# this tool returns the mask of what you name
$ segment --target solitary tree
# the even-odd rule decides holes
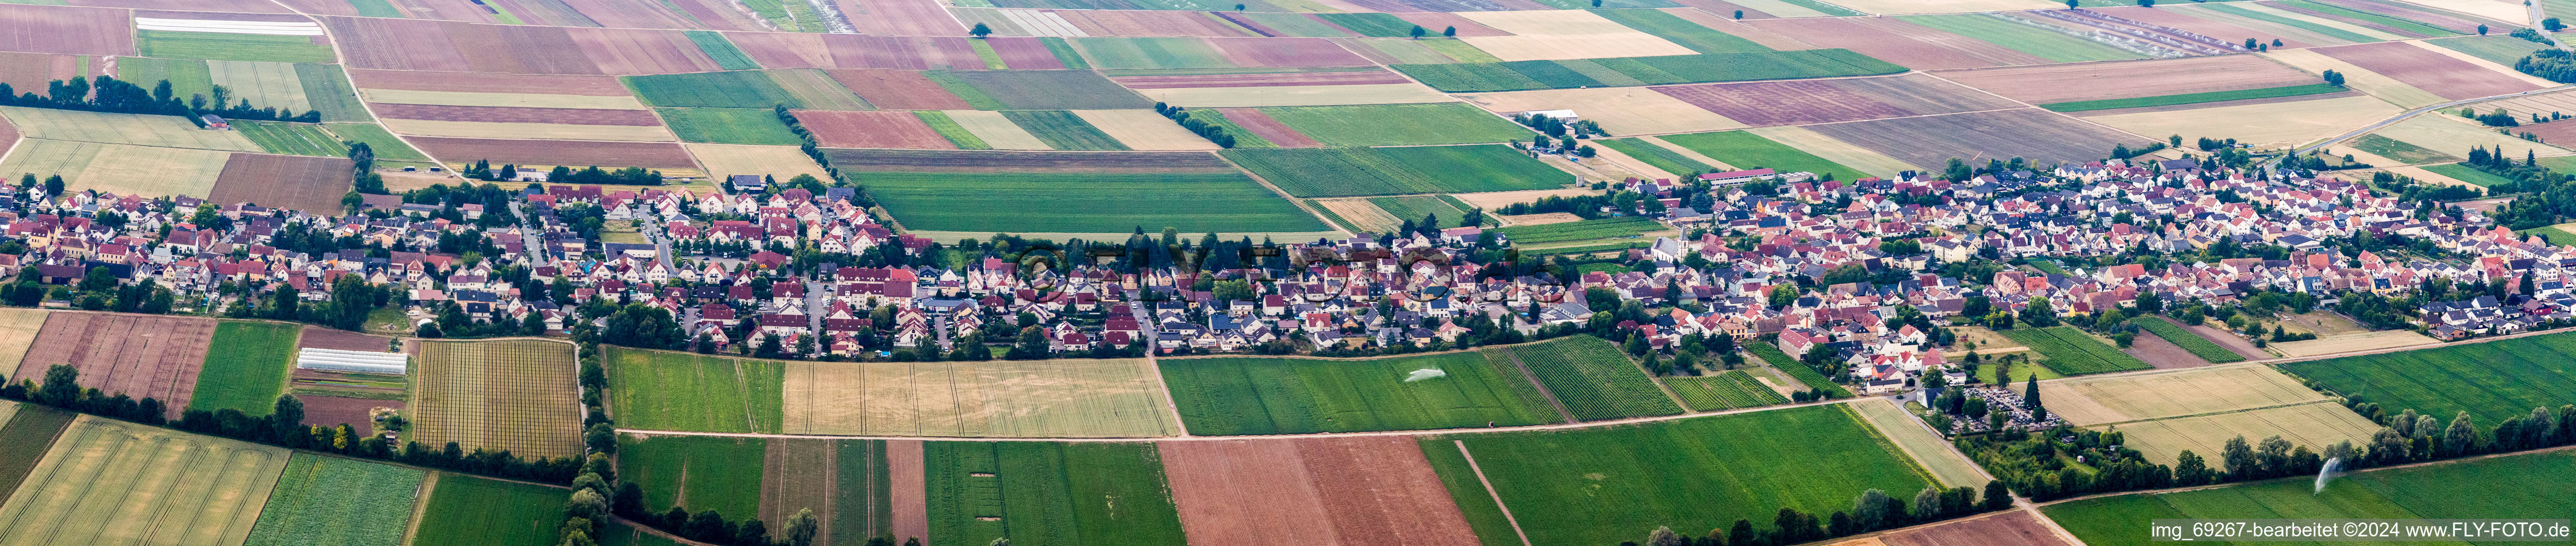
[[[2483,36],[2489,34],[2490,30],[2487,25],[2482,24],[2477,27],[2477,31],[2479,35]]]
[[[989,26],[980,22],[975,24],[969,33],[974,37],[979,38],[987,38],[993,31]]]
[[[790,546],[812,546],[818,528],[817,519],[810,508],[804,508],[788,518],[785,525],[783,535]]]
[[[1426,36],[1428,33],[1427,29],[1419,25],[1414,25],[1409,31],[1410,37],[1414,39],[1420,39]]]
[[[2144,7],[2152,8],[2155,3],[2155,0],[2137,0],[2137,5]]]
[[[1444,37],[1454,38],[1457,33],[1457,28],[1454,26],[1447,26],[1442,33]]]
[[[2026,385],[2024,405],[2027,408],[2037,408],[2041,406],[2041,396],[2037,384],[2036,372],[2029,377]]]
[[[2079,4],[2078,0],[2066,0],[2065,3],[2068,9],[2072,10],[2077,9]]]
[[[1741,20],[1745,13],[1741,10],[1734,10],[1733,14],[1733,18],[1737,20]],[[2073,4],[2073,0],[2069,0],[2071,6],[2072,2]]]

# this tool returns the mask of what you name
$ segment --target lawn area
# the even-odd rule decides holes
[[[1430,193],[1460,193],[1557,188],[1573,181],[1573,176],[1505,145],[1377,148],[1295,148],[1231,149],[1221,154],[1298,198]]]
[[[858,173],[856,178],[909,230],[994,233],[1124,233],[1143,225],[1149,232],[1172,226],[1186,233],[1313,232],[1329,230],[1320,220],[1240,174],[958,173],[875,173]],[[1032,214],[1000,215],[995,211],[1026,211]]]
[[[675,135],[685,142],[761,145],[798,146],[805,142],[780,121],[773,109],[729,108],[655,108],[664,122]]]
[[[1424,104],[1273,107],[1259,109],[1274,119],[1326,146],[1342,147],[1501,143],[1508,141],[1528,141],[1537,133],[1472,106],[1461,103]]]
[[[2347,88],[2320,83],[2314,84],[2253,89],[2194,93],[2119,99],[2093,100],[2043,104],[2037,106],[2059,112],[2072,112],[2126,108],[2176,105],[2248,99],[2296,96],[2341,92]]]
[[[1437,441],[1464,440],[1475,461],[1533,544],[1616,544],[1659,526],[1693,530],[1725,528],[1738,519],[1756,520],[1764,528],[1781,507],[1819,515],[1850,509],[1854,498],[1869,488],[1905,498],[1934,483],[1918,466],[1841,404],[1835,404],[1592,429],[1441,436]],[[1486,492],[1470,478],[1464,487],[1452,480],[1452,498],[1482,498]],[[1513,537],[1511,530],[1477,526],[1479,536]]]
[[[2495,426],[2507,417],[2526,416],[2533,407],[2555,408],[2576,402],[2576,356],[2576,333],[2562,333],[2488,342],[2453,345],[2417,350],[2279,364],[2283,371],[2318,383],[2320,387],[2377,404],[2390,414],[2410,409],[2445,420],[2460,411],[2468,411],[2481,431]]]
[[[2416,519],[2421,518],[2565,518],[2568,506],[2576,506],[2576,489],[2532,486],[2537,483],[2559,483],[2576,479],[2576,453],[2562,451],[2471,460],[2395,469],[2358,472],[2333,479],[2318,493],[2311,478],[2283,479],[2164,494],[2136,494],[2074,501],[2043,506],[2040,511],[2087,544],[2097,546],[2150,545],[2148,526],[2153,519],[2220,518]]]
[[[2429,165],[2419,167],[2425,170],[2464,182],[2482,187],[2494,187],[2499,185],[2514,183],[2511,179],[2485,172],[2463,164],[2455,163],[2451,164]]]
[[[427,472],[411,468],[336,457],[298,453],[292,456],[250,535],[250,544],[304,546],[398,546],[413,516],[416,491]]]
[[[1870,176],[1866,172],[1837,163],[1745,131],[1717,132],[1659,136],[1661,140],[1698,152],[1711,158],[1742,169],[1771,168],[1781,172],[1805,171],[1821,175],[1831,175],[1837,180],[1853,180]]]
[[[1806,386],[1808,390],[1826,392],[1837,398],[1851,397],[1852,393],[1840,385],[1833,382],[1795,358],[1788,356],[1771,343],[1742,343],[1748,352]]]
[[[716,107],[769,109],[782,103],[791,108],[800,108],[804,106],[795,96],[761,71],[728,71],[724,72],[630,76],[621,78],[640,100],[652,106],[675,107]]]
[[[2376,134],[2367,134],[2348,141],[2348,145],[2365,152],[2409,164],[2448,163],[2459,162],[2461,158]]]
[[[1900,20],[1975,39],[2061,63],[2070,62],[2101,61],[2145,58],[2142,55],[2062,33],[1985,14],[1901,16]]]
[[[1151,546],[1184,544],[1178,511],[1171,497],[1156,448],[1150,443],[1096,442],[928,442],[922,447],[929,534],[924,541],[931,544],[985,544],[995,538],[1008,538],[1017,544]]]
[[[627,429],[702,432],[780,432],[784,364],[774,361],[610,347],[606,355],[610,399],[620,426]]]
[[[1669,149],[1634,138],[1619,138],[1615,139],[1595,139],[1592,143],[1611,149],[1654,167],[1672,174],[1685,176],[1695,172],[1708,172],[1720,170],[1701,162],[1682,155]]]
[[[2200,358],[2212,363],[2222,363],[2242,361],[2244,357],[2208,339],[2160,317],[2139,317],[2131,322],[2161,338],[2173,343]]]
[[[2152,366],[2097,340],[2069,325],[2043,328],[2024,328],[2004,330],[2001,334],[2032,349],[2046,358],[2038,363],[2067,376],[2118,371],[2148,369]]]
[[[559,528],[564,521],[563,508],[570,493],[566,490],[538,485],[489,479],[454,473],[439,473],[411,544],[420,545],[547,546],[559,543]]]
[[[677,504],[697,513],[712,509],[733,518],[756,515],[761,494],[767,441],[756,437],[691,436],[663,436],[640,438],[636,435],[621,435],[618,440],[618,469],[622,480],[631,480],[641,484],[645,492],[643,504],[651,512],[660,513]]]
[[[1377,359],[1258,358],[1189,358],[1160,360],[1159,366],[1187,429],[1193,435],[1229,435],[1375,431],[1533,425],[1560,422],[1560,418],[1533,384],[1506,358],[1494,363],[1486,353],[1466,351]],[[1447,376],[1406,381],[1417,370],[1442,370]]]
[[[274,122],[240,120],[232,122],[233,127],[268,153],[278,154],[333,157],[347,157],[348,147],[340,140],[327,133],[317,124]]]
[[[263,322],[224,321],[219,323],[206,355],[188,409],[212,411],[231,407],[252,416],[272,414],[277,399],[285,390],[294,361],[301,325]]]
[[[1539,343],[1484,349],[1493,359],[1515,359],[1530,370],[1547,390],[1578,420],[1587,421],[1680,414],[1684,410],[1616,346],[1600,338],[1587,335],[1577,335]]]
[[[135,38],[137,51],[143,56],[176,58],[309,63],[335,63],[336,59],[331,46],[312,43],[314,38],[307,36],[222,33],[152,30],[137,30]]]
[[[1010,110],[1001,113],[1014,124],[1027,131],[1054,150],[1093,151],[1121,151],[1130,150],[1127,146],[1071,112],[1062,110]]]
[[[1634,238],[1644,233],[1666,231],[1671,228],[1653,219],[1640,216],[1623,216],[1570,222],[1496,228],[1494,232],[1507,238],[1513,244],[1521,245],[1619,238]]]
[[[1704,412],[1782,404],[1790,402],[1743,370],[1730,370],[1719,373],[1693,377],[1667,377],[1660,380],[1673,391],[1691,411]]]

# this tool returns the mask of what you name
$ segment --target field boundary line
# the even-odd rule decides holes
[[[1497,351],[1503,353],[1535,388],[1539,391],[1560,414],[1563,418],[1565,423],[1580,423],[1571,414],[1569,409],[1545,386],[1516,354],[1508,348],[1503,348]]]
[[[1173,425],[1179,437],[1191,437],[1182,416],[1177,407],[1176,397],[1172,395],[1152,351],[1146,351],[1145,364],[1148,372],[1156,381],[1158,390],[1161,394],[1167,409],[1174,420]]]
[[[654,436],[701,436],[806,439],[943,441],[1010,442],[1142,442],[1322,438],[1385,436],[1422,436],[1543,431],[1608,427],[1806,407],[1850,403],[1863,398],[1842,398],[1831,400],[1728,410],[1710,413],[1690,413],[1559,424],[1485,428],[1463,428],[1327,433],[1210,436],[1114,437],[1006,437],[847,435],[748,433],[732,433],[617,429],[617,433]]]
[[[1887,398],[1877,398],[1887,401],[1897,409],[1899,415],[1910,425],[1931,433],[1938,439],[1948,440],[1949,436],[1931,427],[1905,409],[1902,404]],[[1943,452],[1964,461],[1980,475],[1991,481],[1997,479],[1973,459],[1965,454],[1957,451],[1955,442],[1943,441]],[[1933,482],[1941,482],[1937,472],[1931,472],[1930,465],[1921,460],[1927,457],[1916,454],[1917,464],[1922,466],[1924,470],[1932,474]],[[1912,455],[1913,451],[1901,442],[1896,442],[1892,436],[1888,439],[1902,452]],[[1865,415],[1859,415],[1860,419],[1865,423],[1876,425],[1877,421],[1869,418]]]
[[[339,67],[343,79],[360,106],[372,119],[367,122],[376,125],[398,141],[411,148],[434,165],[444,168],[447,164],[410,140],[404,135],[396,132],[383,124],[384,117],[375,112],[364,96],[357,93],[362,87],[354,80],[353,67],[348,63],[345,43],[332,34],[330,26],[314,16],[278,0],[269,0],[272,4],[315,23],[331,43],[334,59],[332,64]],[[446,176],[455,176],[451,170]],[[696,161],[693,155],[690,160]]]
[[[1532,546],[1531,542],[1513,515],[1500,497],[1496,489],[1491,485],[1490,481],[1482,471],[1462,439],[1452,441],[1482,485],[1519,538],[1523,546]]]
[[[415,490],[414,506],[411,515],[411,519],[399,544],[408,545],[413,542],[422,521],[425,517],[427,506],[441,476],[445,472],[437,470],[430,470],[424,477],[422,482]]]

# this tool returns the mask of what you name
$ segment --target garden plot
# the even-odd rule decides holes
[[[80,369],[79,385],[112,394],[123,393],[137,399],[149,397],[162,401],[173,419],[188,406],[207,354],[209,341],[217,328],[216,321],[201,318],[143,315],[61,312],[48,314],[40,333],[11,378],[41,378],[49,366],[63,364]]]
[[[20,486],[25,493],[12,496],[0,509],[0,545],[145,543],[156,544],[239,544],[250,535],[290,454],[290,450],[83,415],[66,432]]]
[[[2138,112],[2123,110],[2098,111],[2101,115],[2084,115],[2085,120],[2143,135],[2182,135],[2186,138],[2236,139],[2241,143],[2262,147],[2295,146],[2344,133],[2398,113],[2401,109],[2375,98],[2364,96],[2344,96],[2333,98]]]
[[[237,132],[200,129],[181,117],[173,116],[110,113],[0,106],[0,116],[5,116],[26,138],[210,150],[260,152],[261,148]]]
[[[1280,434],[1533,425],[1563,421],[1547,400],[1507,357],[1467,351],[1424,356],[1368,359],[1260,358],[1165,359],[1158,362],[1184,423],[1194,435]],[[1435,370],[1442,375],[1418,379],[1422,370]]]
[[[795,362],[787,366],[784,393],[784,432],[795,434],[828,434],[975,437],[1146,437],[1178,435],[1180,429],[1167,408],[1169,403],[1144,360],[1106,360],[874,363],[859,364]],[[896,199],[887,201],[890,208],[904,210]]]
[[[1542,90],[1457,95],[1461,99],[1498,114],[1509,115],[1530,111],[1563,109],[1575,111],[1583,120],[1595,122],[1612,135],[1655,134],[1726,130],[1745,128],[1746,124],[1651,88],[1620,87],[1614,88]]]
[[[577,368],[571,345],[561,342],[517,339],[488,341],[418,341],[409,406],[412,425],[405,439],[436,446],[453,441],[468,449],[506,449],[524,458],[573,457],[582,451],[578,432],[580,416],[574,383]]]
[[[1156,447],[1171,483],[1171,495],[1178,507],[1181,526],[1196,543],[1270,545],[1458,545],[1480,532],[1470,524],[1415,440],[1400,436],[1375,437],[1159,442]]]

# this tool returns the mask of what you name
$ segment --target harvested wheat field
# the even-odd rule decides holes
[[[228,152],[35,139],[23,139],[0,165],[0,173],[55,173],[63,177],[73,191],[91,190],[122,195],[166,196],[173,195],[208,196],[230,156]]]
[[[1584,120],[1594,121],[1613,135],[1659,134],[1713,131],[1745,128],[1746,124],[1651,88],[1622,87],[1618,88],[1566,89],[1457,95],[1461,99],[1490,111],[1506,115],[1539,110],[1567,109],[1576,111]]]
[[[1452,98],[1423,85],[1408,82],[1387,84],[1232,87],[1177,87],[1136,89],[1138,93],[1159,102],[1186,107],[1225,108],[1279,106],[1316,106],[1370,104],[1395,104],[1449,102]]]
[[[2021,104],[1925,75],[1909,74],[1887,77],[1707,84],[1657,87],[1653,90],[1750,126],[1796,125],[2018,108]]]
[[[955,145],[911,112],[905,111],[824,111],[800,110],[793,113],[805,128],[810,131],[822,147],[835,148],[907,149],[956,149]]]
[[[1989,43],[1890,18],[1803,18],[1745,21],[1745,25],[1796,38],[1819,47],[1847,49],[1916,70],[1931,70],[2019,65],[2048,64],[2047,59]]]
[[[1157,444],[1185,532],[1194,544],[1307,546],[1314,545],[1443,545],[1469,543],[1474,532],[1413,438],[1404,436],[1163,442]]]
[[[1046,143],[1011,121],[1000,112],[972,110],[952,110],[943,112],[961,127],[993,148],[1004,150],[1053,150]]]
[[[2404,42],[2382,42],[2378,43],[2321,48],[2313,50],[2334,58],[2451,100],[2488,96],[2538,89],[2543,86]]]
[[[2301,357],[2380,349],[2438,344],[2438,340],[2408,330],[2387,330],[2360,333],[2326,336],[2313,340],[2273,343],[2268,347],[2290,357]]]
[[[577,368],[571,344],[562,341],[508,339],[484,341],[417,341],[409,416],[413,424],[405,439],[433,446],[453,441],[470,451],[478,448],[505,449],[525,458],[573,457],[581,453],[580,416],[574,381]]]
[[[1402,221],[1394,217],[1365,198],[1311,199],[1310,204],[1322,207],[1336,216],[1352,225],[1342,226],[1355,231],[1386,232],[1401,227]]]
[[[2296,445],[2320,452],[2327,446],[2342,441],[2364,444],[2381,426],[2332,401],[2319,401],[2283,407],[2120,424],[2116,429],[2126,434],[2126,446],[2139,450],[2148,461],[2160,464],[2175,464],[2181,451],[2188,450],[2216,462],[2225,441],[2241,435],[2251,444],[2276,434]]]
[[[790,362],[784,386],[784,433],[808,434],[968,437],[1157,437],[1177,435],[1181,430],[1153,371],[1145,361],[1133,359],[1031,361],[844,363]]]
[[[2314,50],[2306,49],[2284,49],[2257,54],[2312,73],[2321,74],[2326,70],[2333,70],[2345,75],[2347,88],[2365,93],[2404,108],[2412,108],[2445,102],[2443,96]]]
[[[1149,110],[1073,110],[1074,114],[1100,131],[1110,136],[1131,150],[1218,150],[1219,146],[1181,126],[1175,121]]]
[[[2315,75],[2255,55],[2217,55],[2162,59],[2116,61],[1941,71],[1934,74],[1941,78],[2033,104],[2158,96],[2313,84],[2322,81]]]
[[[1682,55],[1694,55],[1698,52],[1659,37],[1632,29],[1589,12],[1577,11],[1545,10],[1541,11],[1507,11],[1463,12],[1458,15],[1492,28],[1514,34],[1510,36],[1462,36],[1458,39],[1505,61]]]
[[[2327,399],[2324,395],[2303,386],[2295,379],[2263,365],[2241,365],[2092,378],[2074,378],[2045,382],[2040,389],[2049,409],[2075,425],[2086,426],[2297,404]]]
[[[148,544],[239,545],[248,537],[292,452],[286,449],[83,415],[68,427],[0,510],[0,546],[67,544]]]
[[[0,309],[0,370],[9,370],[11,381],[16,377],[14,372],[19,369],[23,359],[35,341],[47,319],[48,312],[41,309],[15,308]]]
[[[2504,108],[2519,118],[2527,119],[2532,114],[2540,114],[2545,116],[2552,113],[2576,113],[2576,92],[2552,92],[2518,97],[2476,104],[2480,111],[2490,111],[2496,108]]]
[[[259,152],[261,148],[240,133],[232,131],[211,131],[198,128],[184,118],[177,116],[126,114],[5,106],[0,111],[26,138],[212,150]]]
[[[719,177],[737,174],[755,174],[772,176],[783,181],[799,174],[808,174],[820,179],[829,179],[829,175],[796,147],[686,143],[682,146],[704,166],[707,175]]]
[[[218,204],[253,203],[268,207],[297,210],[326,215],[342,211],[341,196],[350,191],[352,182],[352,162],[346,158],[237,153],[231,155],[210,193],[208,200]]]
[[[1850,142],[1846,142],[1806,127],[1784,126],[1749,129],[1745,131],[1777,143],[1794,148],[1846,167],[1850,167],[1875,176],[1894,177],[1901,171],[1920,168],[1908,162]]]
[[[2282,147],[2299,145],[2330,137],[2365,126],[2400,112],[2398,107],[2368,96],[2341,97],[2289,102],[2245,104],[2181,110],[2120,113],[2105,111],[2107,115],[2082,116],[2086,120],[2143,135],[2182,135],[2187,141],[2203,137],[2218,139],[2232,138],[2257,147]]]
[[[81,371],[79,384],[111,394],[123,393],[138,399],[148,397],[161,400],[173,418],[187,406],[217,322],[211,319],[186,317],[74,312],[49,313],[33,345],[10,378],[40,378],[51,365],[68,364]]]

